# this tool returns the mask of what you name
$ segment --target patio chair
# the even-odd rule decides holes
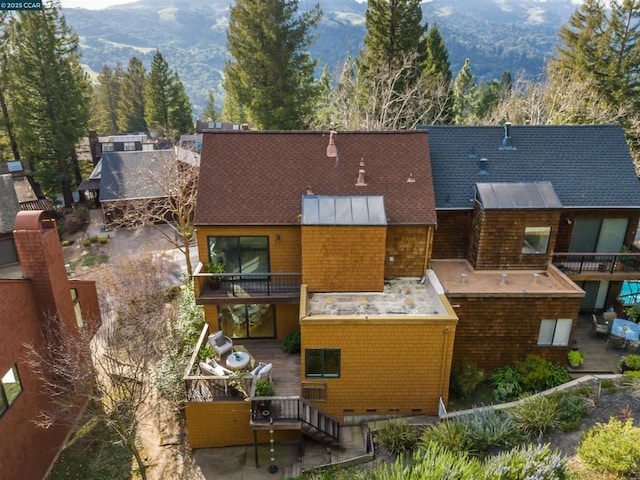
[[[218,331],[208,336],[208,342],[218,355],[219,359],[223,355],[233,350],[233,342],[231,338],[223,335],[222,331]]]
[[[627,346],[630,350],[632,353],[637,354],[640,352],[640,340],[631,340],[627,341]]]
[[[272,380],[271,373],[271,372],[273,368],[273,364],[272,363],[268,363],[268,364],[262,366],[259,370],[256,375],[257,379],[265,379]]]
[[[608,338],[606,346],[606,350],[607,350],[611,347],[624,349],[626,347],[627,341],[625,337],[612,334],[610,334]]]
[[[606,322],[610,325],[611,325],[613,321],[617,316],[616,312],[614,311],[607,311],[603,313],[603,317],[605,321]]]
[[[596,314],[592,314],[592,327],[590,332],[590,336],[602,334],[607,335],[609,332],[609,326],[608,322],[603,319],[597,318]]]

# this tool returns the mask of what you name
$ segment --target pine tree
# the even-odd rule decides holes
[[[429,30],[427,36],[425,46],[425,56],[422,67],[422,74],[426,79],[428,83],[435,81],[443,81],[448,85],[452,79],[452,74],[450,70],[450,64],[447,51],[442,37],[439,32],[437,25],[434,24]]]
[[[153,59],[150,72],[146,79],[145,97],[146,103],[145,117],[148,125],[159,130],[162,137],[174,140],[182,133],[186,133],[192,129],[191,107],[183,86],[177,73],[171,70],[161,53],[157,51]]]
[[[216,109],[215,104],[215,99],[213,90],[209,90],[207,96],[207,102],[204,109],[202,113],[202,120],[213,122],[217,121],[219,114]]]
[[[8,61],[10,44],[9,41],[9,16],[8,11],[0,11],[0,25],[1,29],[0,36],[0,111],[2,115],[0,118],[0,159],[13,160],[20,160],[20,156],[17,141],[9,108],[9,91],[10,87],[9,82]],[[8,153],[10,149],[12,154]]]
[[[145,69],[141,61],[137,57],[132,57],[129,61],[128,67],[122,78],[121,91],[118,107],[119,116],[118,119],[118,130],[123,133],[143,132],[147,132],[147,124],[145,118]]]
[[[36,180],[51,198],[61,191],[66,208],[73,204],[72,192],[81,180],[75,149],[76,144],[86,133],[90,86],[81,66],[77,35],[67,26],[64,16],[59,13],[59,1],[44,4],[43,11],[19,11],[10,30],[11,53],[9,58],[12,88],[11,99],[21,151],[30,164]]]
[[[471,71],[471,64],[467,57],[460,71],[456,77],[453,85],[454,119],[454,124],[464,124],[471,113],[474,107],[476,100],[476,90],[475,79]]]
[[[99,133],[112,135],[119,133],[118,120],[118,107],[120,98],[121,86],[124,73],[119,63],[113,70],[105,64],[97,79],[97,85],[94,86],[94,118],[93,122]]]
[[[322,14],[318,5],[309,12],[297,15],[298,2],[293,0],[238,0],[231,9],[227,41],[228,50],[233,59],[227,62],[224,69],[224,88],[234,101],[236,113],[246,109],[248,120],[263,129],[280,129],[287,130],[304,128],[311,117],[311,112],[317,96],[317,89],[313,77],[316,62],[308,55],[307,50],[313,39],[311,31],[317,24]],[[225,100],[225,113],[230,111]]]

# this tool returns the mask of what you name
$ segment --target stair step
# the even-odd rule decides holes
[[[284,480],[298,478],[302,473],[302,464],[299,462],[297,462],[292,465],[285,467],[284,476]]]

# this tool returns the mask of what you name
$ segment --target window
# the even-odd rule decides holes
[[[543,254],[547,252],[550,237],[551,227],[525,227],[524,240],[522,250],[522,254]]]
[[[84,324],[83,323],[82,312],[80,302],[78,295],[77,289],[73,288],[71,290],[71,296],[73,304],[77,326],[80,328],[82,328]]]
[[[267,236],[244,236],[238,237],[224,236],[222,237],[208,237],[208,242],[210,262],[215,263],[223,262],[225,266],[225,272],[230,273],[264,273],[269,272],[269,248]]]
[[[3,375],[1,382],[0,395],[0,415],[4,414],[7,409],[11,406],[22,391],[22,388],[16,363]]]
[[[541,321],[538,339],[538,346],[568,346],[573,322],[573,319],[543,319]]]
[[[341,349],[305,349],[305,376],[310,377],[340,377],[340,361]]]
[[[124,147],[124,151],[135,151],[136,149],[136,143],[134,142],[124,142],[123,149]]]
[[[273,305],[265,304],[240,304],[232,305],[220,306],[219,319],[220,327],[225,335],[235,338],[274,338],[276,334],[275,329],[275,309]]]
[[[114,144],[110,142],[108,143],[103,143],[102,146],[102,152],[113,152],[114,150]]]

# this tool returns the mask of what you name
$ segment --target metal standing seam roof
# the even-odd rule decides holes
[[[564,208],[640,208],[640,186],[621,125],[547,125],[529,126],[511,125],[509,138],[512,149],[503,148],[504,126],[425,126],[419,128],[428,130],[431,166],[433,174],[436,205],[437,209],[472,209],[476,183],[527,183],[550,182]]]
[[[387,225],[387,221],[384,206],[384,200],[382,196],[326,196],[304,195],[302,199],[302,225]]]
[[[550,182],[543,182],[539,183],[476,183],[478,199],[485,209],[558,209],[562,208],[562,204],[556,194]]]

